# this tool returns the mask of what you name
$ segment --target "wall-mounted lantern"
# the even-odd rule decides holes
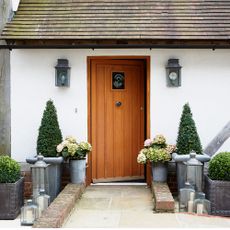
[[[70,69],[69,64],[67,59],[58,59],[58,62],[56,66],[55,67],[56,72],[55,75],[55,85],[59,87],[68,87],[70,84]]]
[[[182,68],[179,64],[179,59],[169,59],[166,67],[166,71],[167,77],[166,75],[167,82],[167,86],[172,87],[177,87],[181,86],[181,68]]]

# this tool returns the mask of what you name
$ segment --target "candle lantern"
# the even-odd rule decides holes
[[[47,194],[49,190],[48,177],[48,173],[47,173],[49,165],[44,162],[44,157],[41,155],[39,155],[38,154],[36,163],[32,166],[31,165],[32,177],[32,181],[33,195],[33,199],[37,199],[35,198],[40,195],[39,194],[40,189],[46,190],[45,191]]]
[[[40,217],[43,211],[47,208],[48,208],[50,201],[50,196],[46,194],[45,195],[45,191],[44,189],[40,189],[39,195],[35,198],[35,201],[38,206],[39,217]]]
[[[186,165],[186,181],[187,181],[192,185],[193,185],[196,191],[201,192],[202,190],[203,171],[203,164],[199,161],[196,158],[196,154],[193,150],[190,154],[190,159],[186,162],[183,163]]]
[[[29,226],[34,224],[34,222],[38,217],[38,206],[32,202],[31,198],[29,201],[28,199],[26,203],[21,209],[21,218],[20,216],[21,225]]]
[[[187,187],[180,189],[179,198],[179,206],[180,212],[185,212],[187,211],[192,212],[193,210],[193,205],[195,197],[195,190],[191,188],[190,189],[187,185]]]
[[[198,214],[210,214],[211,208],[211,204],[209,200],[205,199],[196,199],[194,202],[194,212]]]
[[[205,199],[205,193],[201,192],[196,192],[195,197],[195,199]]]

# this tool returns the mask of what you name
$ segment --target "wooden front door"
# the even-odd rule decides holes
[[[92,176],[93,182],[114,181],[130,180],[144,178],[144,166],[137,163],[137,157],[138,153],[143,146],[145,129],[144,130],[145,118],[145,98],[144,94],[145,72],[144,62],[140,60],[92,60],[91,67],[91,79],[92,89],[91,93],[92,113],[92,144],[93,148],[92,155]]]

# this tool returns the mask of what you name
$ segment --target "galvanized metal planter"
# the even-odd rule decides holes
[[[48,194],[50,197],[50,202],[52,202],[57,196],[60,193],[61,189],[61,185],[62,167],[63,157],[44,157],[44,161],[48,164],[50,164],[48,167],[48,176],[49,190]],[[37,158],[35,157],[33,158],[27,158],[26,161],[27,163],[34,164],[37,160]]]
[[[210,200],[211,204],[211,214],[221,216],[230,216],[230,181],[224,181],[214,180],[210,179],[206,174],[205,177],[205,192],[208,200]]]
[[[85,183],[86,173],[86,159],[81,159],[83,160],[70,160],[70,175],[71,183],[78,184],[82,184],[82,183],[84,184]]]
[[[14,219],[19,215],[21,207],[23,206],[23,201],[24,183],[24,179],[22,176],[17,182],[13,183],[0,183],[0,219],[6,219],[4,220],[10,219]]]
[[[178,191],[182,188],[184,187],[185,183],[186,168],[183,162],[186,162],[190,157],[190,155],[188,154],[184,155],[180,155],[176,153],[173,153],[172,155],[172,159],[176,162],[177,168],[177,177]],[[210,156],[206,155],[208,154],[203,153],[203,154],[196,155],[196,159],[203,163],[206,162],[208,162],[210,160]]]
[[[152,162],[152,173],[153,181],[158,182],[165,182],[167,181],[168,169],[168,165],[166,161],[165,163],[159,162]]]

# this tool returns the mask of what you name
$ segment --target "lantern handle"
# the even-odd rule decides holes
[[[191,159],[192,158],[196,158],[196,152],[195,151],[191,151],[190,154]]]

